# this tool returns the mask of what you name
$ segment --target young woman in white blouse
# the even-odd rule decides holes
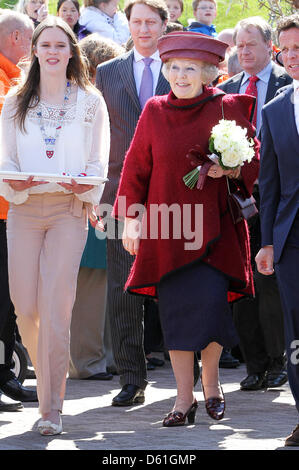
[[[30,176],[26,181],[8,180],[0,184],[0,192],[10,203],[7,225],[10,290],[22,339],[28,350],[36,372],[39,403],[42,418],[38,424],[38,431],[44,435],[60,434],[62,430],[61,417],[69,358],[69,331],[72,309],[75,297],[77,275],[88,232],[87,217],[89,207],[99,203],[104,185],[96,186],[78,184],[72,179],[71,183],[60,183],[34,182]],[[1,118],[1,146],[0,169],[19,172],[85,174],[105,177],[107,173],[110,134],[108,114],[103,98],[88,80],[84,63],[74,33],[61,18],[49,17],[35,29],[32,41],[32,58],[27,78],[17,91],[8,96],[4,105]]]

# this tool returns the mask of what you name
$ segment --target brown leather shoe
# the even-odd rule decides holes
[[[207,413],[211,418],[218,421],[219,420],[223,419],[225,411],[226,404],[224,395],[223,390],[220,384],[221,394],[222,392],[222,397],[212,397],[206,398],[205,393],[204,387],[202,382],[201,380],[202,389],[205,401],[205,405]]]
[[[291,435],[287,437],[285,442],[285,446],[299,446],[299,423],[293,431]]]
[[[168,414],[164,419],[163,422],[163,426],[168,427],[182,426],[186,423],[185,422],[187,418],[189,424],[194,424],[196,412],[198,407],[198,403],[196,398],[190,407],[184,415],[182,412],[177,411],[173,411]]]

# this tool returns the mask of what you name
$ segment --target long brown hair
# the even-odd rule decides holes
[[[24,83],[20,86],[16,94],[17,98],[17,109],[14,117],[22,130],[25,131],[25,120],[28,109],[36,107],[40,99],[39,91],[40,75],[40,67],[38,59],[34,53],[38,39],[41,34],[45,29],[57,27],[61,29],[68,37],[72,56],[69,61],[67,68],[66,75],[68,80],[75,83],[81,88],[85,90],[91,86],[88,77],[87,67],[81,52],[75,35],[69,25],[60,18],[52,16],[48,16],[45,20],[40,23],[34,31],[32,39],[31,50],[31,60],[27,76]]]

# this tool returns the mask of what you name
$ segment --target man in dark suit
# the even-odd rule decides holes
[[[298,287],[299,259],[299,14],[297,13],[289,17],[282,19],[278,25],[278,36],[282,54],[282,59],[286,70],[293,79],[293,84],[287,87],[270,103],[263,108],[263,118],[260,179],[262,247],[256,258],[258,271],[266,276],[272,276],[274,264],[284,312],[285,336],[288,363],[287,367],[290,387],[295,400],[296,407],[299,413],[299,291]],[[293,432],[286,440],[285,445],[299,446],[299,423]]]
[[[242,390],[256,390],[266,387],[278,387],[287,381],[287,375],[285,367],[285,352],[283,328],[283,314],[275,274],[267,277],[255,271],[256,298],[251,300],[245,299],[235,304],[233,308],[233,315],[240,339],[240,345],[247,368],[248,375],[240,384]],[[225,82],[218,87],[229,93],[245,93],[254,94],[257,98],[255,120],[256,130],[259,137],[262,123],[261,112],[263,105],[273,99],[278,89],[287,85],[292,81],[283,68],[271,61],[272,49],[272,27],[260,17],[252,17],[240,21],[235,27],[234,36],[239,62],[243,71]],[[250,229],[252,260],[253,268],[255,256],[260,247],[260,221],[258,215],[250,223]],[[259,199],[258,186],[256,183],[254,195],[258,203]]]
[[[169,85],[161,73],[161,62],[157,48],[157,40],[165,31],[168,18],[168,10],[163,0],[129,0],[125,7],[125,12],[129,22],[130,30],[134,45],[133,50],[113,60],[99,66],[97,70],[96,84],[103,95],[107,105],[110,118],[111,134],[111,146],[109,164],[108,181],[101,202],[102,211],[105,205],[113,205],[115,198],[125,154],[129,146],[135,130],[136,125],[145,102],[145,96],[150,81],[150,94],[162,95],[168,93],[170,89]],[[123,290],[134,258],[123,249],[121,237],[122,224],[107,217],[107,262],[108,284],[108,312],[110,319],[113,350],[116,367],[120,375],[121,392],[111,401],[113,406],[125,406],[144,402],[144,390],[147,384],[146,377],[146,366],[143,345],[143,298],[126,295]],[[115,228],[117,233],[113,233]]]

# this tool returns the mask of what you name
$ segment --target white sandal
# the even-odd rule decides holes
[[[42,435],[49,436],[54,435],[61,434],[63,429],[62,426],[62,421],[60,416],[60,421],[58,425],[48,420],[42,420],[42,419],[38,422],[38,426],[37,428],[40,434]]]

